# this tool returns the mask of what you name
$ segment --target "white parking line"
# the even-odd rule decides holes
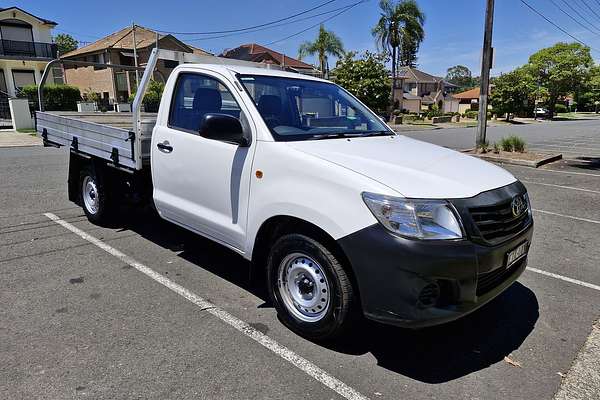
[[[543,275],[551,277],[557,279],[582,286],[592,289],[600,291],[600,286],[590,283],[578,280],[557,274],[530,267],[526,267],[527,270]]]
[[[600,221],[584,218],[567,215],[548,211],[536,209],[531,208],[535,212],[536,212],[544,214],[552,215],[570,219],[596,224],[600,224]]]
[[[538,169],[535,171],[547,171],[551,172],[569,174],[578,175],[591,176],[596,177],[600,177],[600,174],[587,173],[583,172],[568,171],[564,171],[549,169]],[[523,167],[526,168],[531,168],[529,167]]]
[[[546,186],[572,190],[579,191],[587,192],[591,193],[600,194],[600,191],[593,190],[589,189],[579,188],[573,187],[554,184],[544,183],[525,180],[520,181],[526,183],[530,184]]]
[[[114,248],[51,213],[43,214],[48,218],[127,264],[198,306],[202,311],[206,311],[271,351],[346,399],[355,400],[368,400],[368,398],[312,363],[266,335],[258,331],[246,323],[176,283]]]

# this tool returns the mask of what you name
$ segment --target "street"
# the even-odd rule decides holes
[[[527,270],[511,288],[483,308],[458,321],[438,327],[414,331],[366,322],[345,340],[325,345],[304,340],[280,324],[262,286],[249,280],[249,264],[234,252],[159,219],[150,210],[131,210],[123,225],[105,228],[89,224],[81,209],[67,201],[67,153],[62,150],[38,147],[0,148],[0,359],[1,398],[273,398],[347,398],[418,399],[509,398],[550,399],[561,389],[571,398],[590,398],[598,387],[599,354],[577,358],[582,349],[599,345],[593,326],[600,316],[600,169],[594,164],[565,161],[538,169],[514,166],[505,166],[527,186],[534,210],[535,232]],[[593,145],[581,140],[581,156],[599,158],[600,126],[597,120],[494,128],[489,129],[490,142],[510,133],[521,134],[535,150],[563,137],[594,137]],[[405,133],[409,136],[457,148],[468,148],[474,136],[474,129]]]
[[[503,137],[514,135],[521,136],[527,143],[527,148],[531,151],[547,153],[562,153],[564,158],[584,160],[589,158],[598,160],[600,152],[600,118],[591,116],[586,119],[566,121],[544,121],[535,123],[511,125],[491,126],[487,128],[487,139],[490,144],[497,142]],[[474,147],[476,128],[455,128],[424,131],[403,131],[401,134],[447,147],[461,150]]]

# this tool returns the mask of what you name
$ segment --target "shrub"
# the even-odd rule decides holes
[[[146,92],[142,101],[146,112],[158,112],[160,102],[165,85],[164,83],[158,81],[152,80],[149,84],[147,88]],[[129,102],[133,102],[136,93],[132,93],[129,98]]]
[[[521,138],[515,135],[512,135],[506,138],[501,138],[500,145],[503,151],[512,152],[521,152],[521,153],[525,151],[525,141]]]
[[[486,141],[478,145],[477,147],[481,152],[482,153],[487,153],[489,150],[489,143],[486,139]]]
[[[477,119],[478,117],[478,111],[470,110],[468,111],[466,111],[465,114],[466,118]]]
[[[500,151],[500,145],[496,142],[494,142],[493,145],[493,153],[498,154]]]
[[[77,102],[82,100],[79,88],[73,86],[61,84],[50,84],[43,87],[43,91],[44,109],[51,111],[77,111]],[[28,85],[23,87],[18,97],[27,97],[35,109],[39,110],[38,91],[38,85]]]
[[[567,106],[563,105],[565,104],[555,104],[555,112],[558,113],[567,113],[568,111]]]

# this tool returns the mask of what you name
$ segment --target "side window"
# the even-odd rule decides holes
[[[216,113],[227,114],[240,119],[241,110],[235,99],[229,90],[221,83],[217,80],[208,76],[192,73],[183,73],[178,76],[169,116],[169,126],[172,128],[187,131],[191,133],[197,133],[205,115],[211,113]]]

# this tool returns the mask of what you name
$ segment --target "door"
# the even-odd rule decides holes
[[[246,112],[240,107],[241,101],[232,94],[237,89],[228,87],[217,75],[181,72],[176,81],[170,104],[168,124],[159,123],[153,132],[152,145],[152,172],[154,188],[154,198],[157,209],[164,218],[184,226],[236,249],[242,250],[245,240],[250,173],[254,143],[249,147],[240,147],[235,144],[201,137],[198,133],[202,119],[208,113],[224,113],[240,118],[245,129],[251,129]]]

